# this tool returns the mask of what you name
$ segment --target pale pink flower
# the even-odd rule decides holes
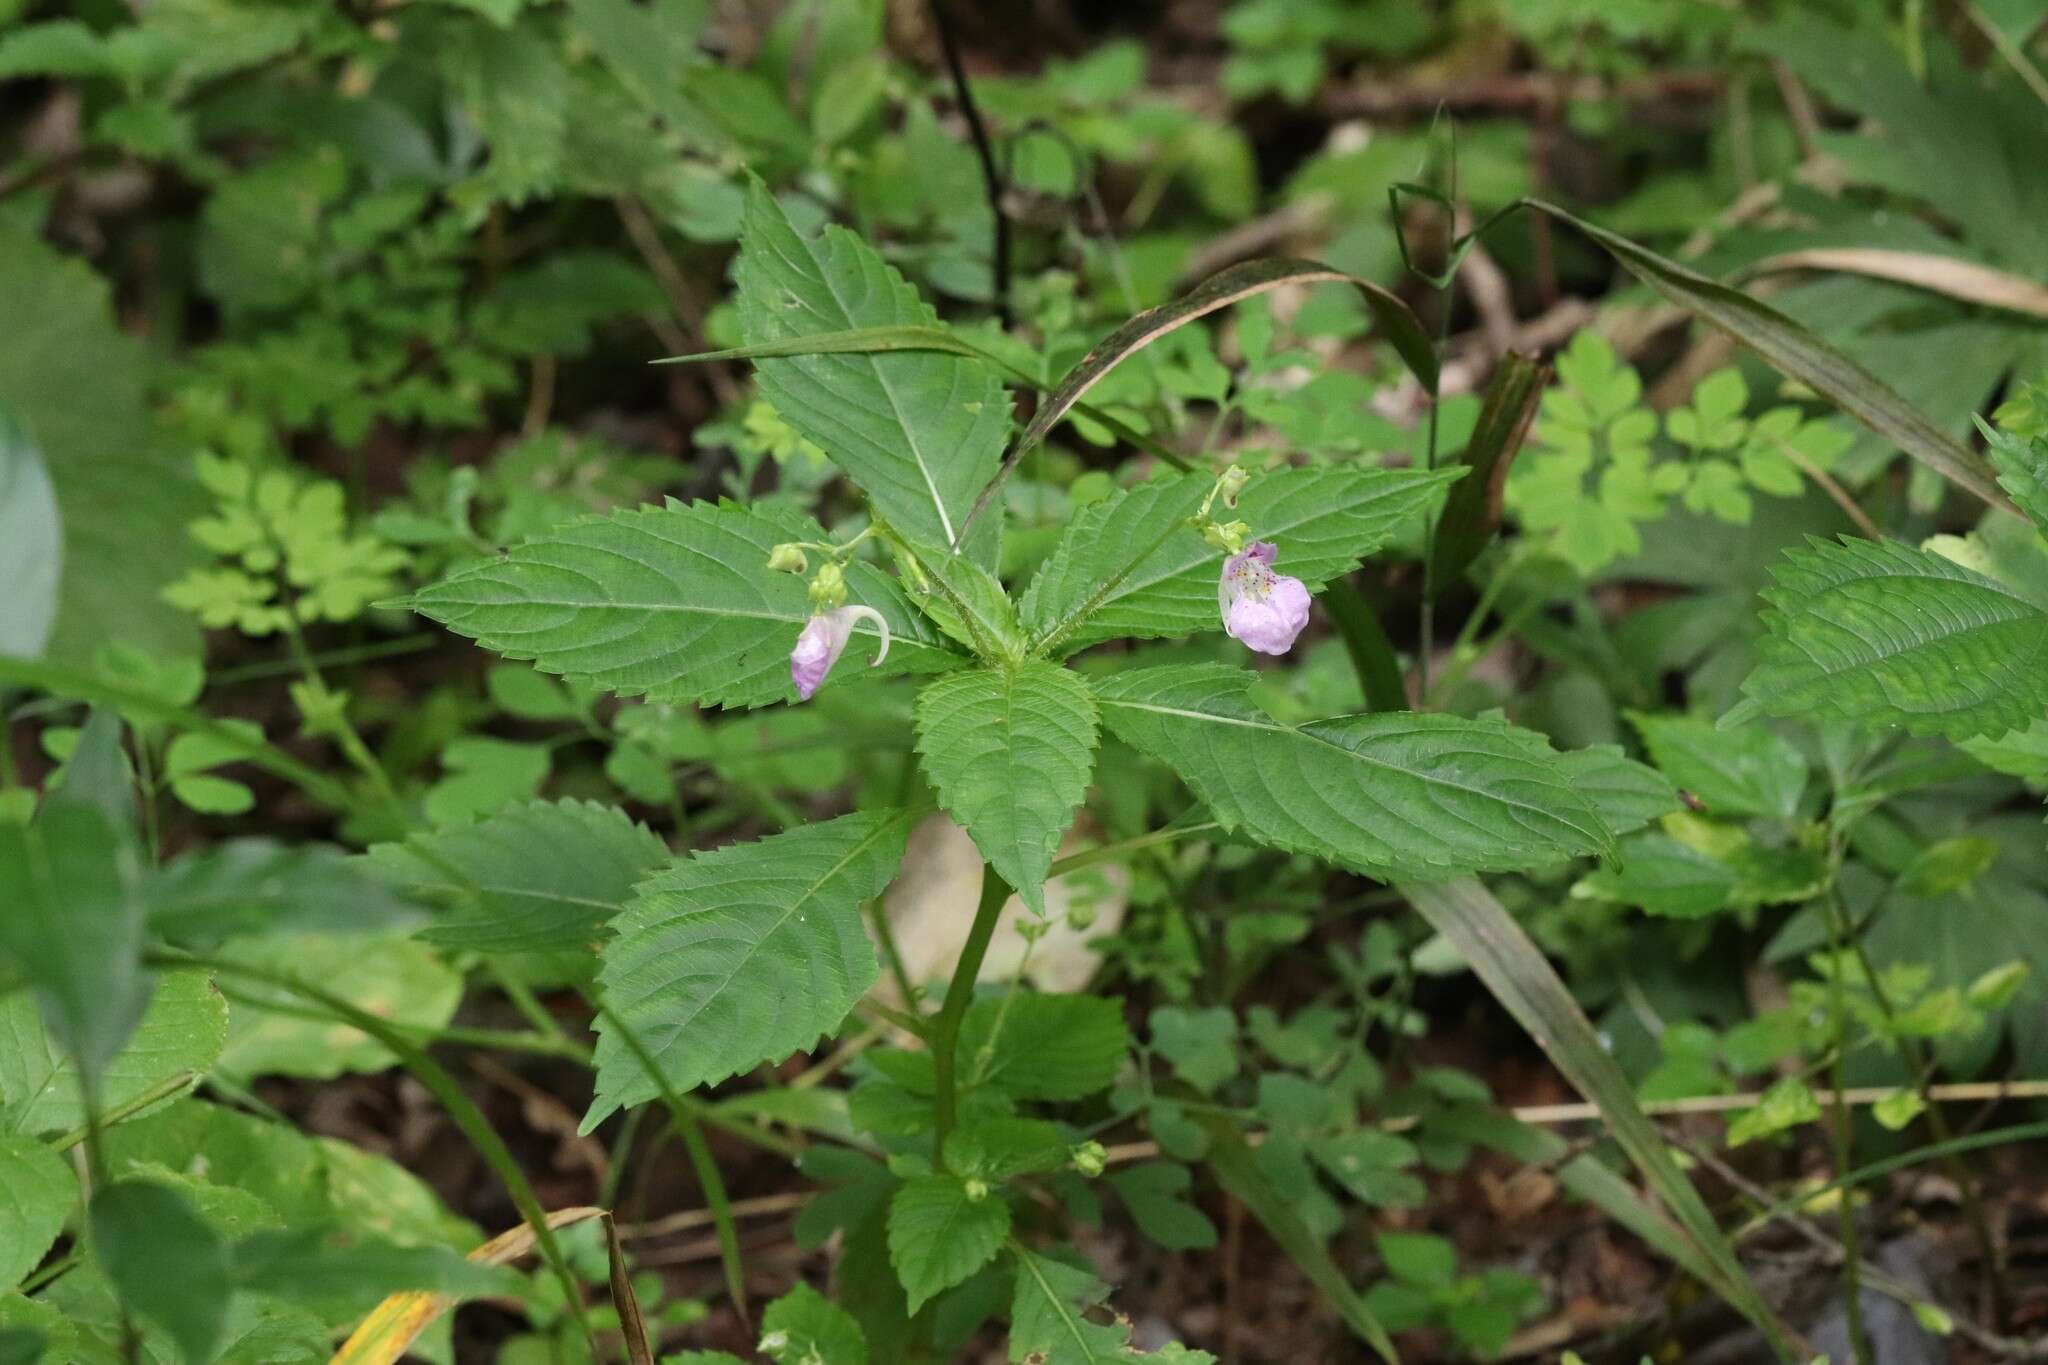
[[[886,620],[875,609],[858,605],[847,605],[811,615],[790,655],[791,677],[801,700],[809,700],[822,684],[846,647],[857,620],[871,620],[880,636],[880,650],[870,662],[870,668],[886,659],[890,641],[890,631]]]
[[[1285,654],[1305,627],[1309,614],[1310,595],[1301,580],[1271,571],[1278,550],[1271,542],[1254,542],[1224,561],[1218,592],[1219,608],[1226,632],[1254,651],[1274,655]]]

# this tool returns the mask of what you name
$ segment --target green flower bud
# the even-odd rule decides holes
[[[1107,1167],[1107,1149],[1099,1142],[1091,1140],[1071,1148],[1070,1161],[1075,1170],[1087,1178],[1099,1177]]]
[[[794,543],[783,543],[773,546],[768,561],[768,567],[771,571],[786,572],[802,575],[807,571],[807,558],[800,546]]]

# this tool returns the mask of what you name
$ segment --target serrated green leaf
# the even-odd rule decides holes
[[[573,522],[419,591],[414,608],[495,652],[625,695],[745,707],[795,699],[787,658],[811,612],[802,580],[765,568],[770,549],[779,542],[824,539],[824,530],[809,519],[724,504],[671,502],[660,508],[644,508]],[[889,672],[934,672],[957,665],[961,657],[880,569],[856,561],[845,568],[850,600],[881,612],[893,638],[884,669]],[[872,655],[877,633],[866,621],[857,625],[855,650]],[[851,657],[834,674],[840,678],[859,670]]]
[[[166,973],[126,1047],[109,1061],[99,1077],[102,1109],[119,1108],[183,1073],[203,1073],[218,1057],[227,1035],[228,1009],[225,999],[202,972]],[[84,1111],[76,1070],[42,1026],[33,1001],[24,993],[0,997],[0,1133],[31,1135],[61,1133],[83,1125]]]
[[[1090,1270],[1067,1260],[1075,1253],[1042,1254],[1013,1243],[1011,1250],[1016,1267],[1008,1358],[1018,1365],[1135,1365],[1154,1358],[1129,1346],[1130,1320],[1119,1316],[1105,1323],[1089,1316],[1106,1298],[1109,1286]],[[1197,1365],[1213,1362],[1213,1357],[1173,1344],[1156,1354],[1158,1359]]]
[[[161,1327],[172,1338],[188,1361],[209,1361],[222,1329],[231,1287],[227,1250],[216,1231],[173,1186],[148,1180],[123,1179],[101,1189],[93,1199],[90,1218],[92,1255],[129,1310]]]
[[[1081,510],[1025,593],[1020,613],[1034,646],[1061,656],[1114,637],[1146,638],[1222,629],[1216,594],[1224,556],[1192,529],[1181,529],[1215,482],[1208,475],[1192,474],[1149,482]],[[1276,470],[1253,477],[1230,516],[1246,521],[1255,537],[1278,544],[1281,570],[1302,580],[1311,591],[1355,567],[1411,519],[1436,506],[1460,471],[1451,469],[1431,473],[1352,466]]]
[[[829,1362],[833,1365],[865,1365],[870,1358],[867,1342],[858,1322],[848,1312],[802,1282],[769,1305],[763,1316],[761,1352],[780,1365],[807,1365],[811,1362]]]
[[[40,1263],[62,1230],[78,1195],[70,1169],[54,1150],[34,1138],[18,1136],[0,1137],[0,1294],[15,1285]]]
[[[1814,541],[1775,564],[1758,661],[1743,690],[1769,713],[1840,719],[1962,740],[2023,727],[2048,709],[2048,615],[2004,585],[1925,550],[1890,542]]]
[[[376,845],[368,853],[370,861],[414,896],[448,907],[418,937],[444,945],[501,953],[587,948],[630,897],[634,885],[670,857],[659,838],[614,807],[570,800],[510,806],[475,824],[417,833],[404,842]]]
[[[1108,1088],[1131,1045],[1119,1002],[1099,997],[1018,992],[1004,999],[983,999],[970,1006],[962,1022],[959,1046],[962,1073],[970,1085],[988,1085],[1016,1099],[1075,1100]]]
[[[1003,1116],[972,1117],[948,1135],[944,1149],[947,1169],[963,1177],[998,1183],[1018,1175],[1055,1170],[1067,1163],[1070,1148],[1056,1125],[1043,1120]]]
[[[976,497],[994,475],[1010,425],[1010,402],[992,369],[964,357],[928,352],[817,355],[758,361],[760,389],[789,424],[820,447],[866,492],[875,510],[908,539],[938,549],[950,548]],[[736,275],[743,337],[750,346],[813,333],[936,321],[936,314],[901,276],[853,232],[831,225],[816,239],[801,236],[763,185],[750,187]],[[976,535],[975,557],[987,563],[996,528],[992,524]]]
[[[1642,737],[1653,761],[1666,777],[1695,796],[1713,815],[1785,819],[1793,815],[1807,778],[1808,765],[1798,750],[1758,723],[1723,730],[1706,717],[1629,712],[1628,717]]]
[[[616,935],[601,951],[600,982],[606,1005],[634,1034],[678,1092],[722,1079],[805,1048],[835,1029],[878,976],[878,963],[862,922],[861,905],[887,887],[899,868],[911,821],[903,811],[851,815],[691,857],[646,880],[614,923]],[[658,1087],[606,1016],[598,1020],[597,1095],[583,1126],[586,1133],[614,1109],[653,1098]]]
[[[1559,758],[1573,786],[1590,801],[1610,832],[1618,836],[1636,830],[1653,820],[1680,808],[1681,802],[1671,781],[1649,766],[1627,758],[1617,745],[1597,745],[1562,753]]]
[[[157,871],[145,884],[150,930],[165,940],[187,947],[206,948],[233,936],[281,932],[371,933],[404,925],[421,917],[421,908],[375,880],[341,849],[317,844],[290,845],[254,838],[228,841],[201,852],[186,855]]]
[[[1012,668],[988,668],[954,673],[925,685],[915,705],[918,747],[943,807],[958,819],[995,872],[1010,884],[1035,913],[1044,914],[1043,887],[1054,855],[1089,784],[1098,736],[1096,706],[1086,684],[1070,669],[1032,659]]]
[[[1570,771],[1540,735],[1496,721],[1417,713],[1357,715],[1287,727],[1268,718],[1247,696],[1255,674],[1225,665],[1139,669],[1094,682],[1104,722],[1120,738],[1174,768],[1224,825],[1274,847],[1313,854],[1374,875],[1445,878],[1459,871],[1530,868],[1607,847],[1612,841],[1596,810],[1570,781]]]
[[[891,1261],[907,1296],[912,1314],[935,1295],[967,1279],[993,1258],[1010,1230],[1012,1213],[1000,1193],[984,1185],[973,1188],[958,1175],[938,1173],[908,1179],[891,1200],[888,1221],[888,1241]]]
[[[1986,441],[1988,455],[2001,485],[2019,508],[2038,528],[2048,529],[2048,437],[2037,435],[2025,437],[1988,426],[1980,420],[1977,424]]]

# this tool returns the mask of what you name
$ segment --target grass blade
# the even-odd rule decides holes
[[[1476,424],[1460,461],[1471,472],[1451,487],[1438,522],[1431,553],[1430,588],[1433,597],[1458,580],[1492,538],[1501,521],[1506,477],[1537,411],[1550,371],[1549,366],[1519,353],[1509,352],[1502,360],[1487,389]]]
[[[1599,1107],[1613,1136],[1665,1205],[1703,1267],[1713,1268],[1707,1282],[1765,1334],[1782,1360],[1799,1360],[1792,1335],[1748,1279],[1731,1244],[1637,1102],[1629,1082],[1600,1041],[1592,1025],[1544,955],[1493,895],[1475,879],[1466,878],[1440,885],[1403,887],[1403,893],[1432,927],[1452,942],[1488,989],[1544,1050],[1568,1081]]]
[[[1398,1365],[1399,1356],[1389,1336],[1323,1244],[1303,1222],[1257,1164],[1254,1152],[1235,1123],[1223,1114],[1192,1114],[1211,1140],[1206,1160],[1225,1190],[1247,1207],[1284,1251],[1338,1311],[1349,1329],[1390,1365]]]
[[[956,548],[1017,465],[1084,396],[1114,368],[1156,340],[1209,313],[1284,286],[1328,282],[1348,283],[1360,290],[1380,329],[1428,393],[1435,394],[1440,374],[1434,346],[1416,316],[1400,298],[1379,285],[1314,262],[1275,258],[1247,262],[1220,271],[1175,300],[1136,315],[1087,352],[1044,401],[1006,456],[997,473],[970,510],[955,540]]]

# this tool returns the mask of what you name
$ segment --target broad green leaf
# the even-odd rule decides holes
[[[186,1098],[107,1132],[107,1156],[116,1175],[141,1166],[185,1171],[203,1168],[208,1181],[255,1196],[277,1212],[281,1226],[334,1227],[407,1245],[443,1245],[465,1250],[480,1239],[475,1227],[449,1213],[425,1183],[394,1161],[334,1138],[318,1137],[217,1104]]]
[[[800,1281],[793,1289],[770,1304],[763,1314],[761,1352],[780,1365],[804,1365],[813,1361],[844,1365],[866,1365],[870,1358],[867,1342],[858,1323],[849,1313]]]
[[[2048,707],[2048,615],[2009,588],[1931,552],[1896,543],[1812,541],[1808,549],[1791,552],[1772,568],[1776,586],[1765,592],[1767,634],[1758,646],[1758,664],[1743,687],[1767,713],[1839,719],[1961,739],[2025,727]]]
[[[1080,1258],[1068,1250],[1040,1254],[1013,1242],[1010,1253],[1016,1268],[1007,1359],[1019,1365],[1130,1365],[1154,1358],[1129,1346],[1130,1320],[1118,1315],[1106,1323],[1090,1312],[1101,1307],[1110,1287],[1084,1265],[1073,1263]],[[1159,1357],[1193,1365],[1213,1365],[1214,1357],[1174,1345],[1159,1353]]]
[[[2048,528],[2048,438],[2038,435],[2024,437],[1988,426],[1979,419],[1978,426],[1986,441],[1989,457],[1997,473],[1998,481],[2021,511],[2039,528]]]
[[[1455,1248],[1445,1239],[1430,1234],[1381,1232],[1375,1234],[1376,1244],[1388,1272],[1399,1279],[1413,1284],[1435,1289],[1448,1287],[1456,1275],[1457,1257]]]
[[[119,1109],[186,1074],[206,1072],[220,1054],[228,1029],[228,1005],[204,973],[182,971],[165,974],[127,1045],[108,1062],[100,1076],[100,1103],[104,1112]],[[43,1026],[31,997],[17,993],[0,998],[0,1133],[29,1135],[65,1133],[83,1126],[85,1115],[76,1069]]]
[[[1635,906],[1656,915],[1687,919],[1712,914],[1730,903],[1737,889],[1737,874],[1724,864],[1658,830],[1635,832],[1620,839],[1611,866],[1599,868],[1574,887],[1573,895]]]
[[[586,948],[602,934],[604,924],[626,903],[635,884],[669,858],[668,850],[654,835],[615,807],[570,800],[511,806],[475,824],[416,833],[405,842],[373,846],[368,856],[375,865],[423,901],[448,907],[418,936],[445,945],[497,953]]]
[[[370,876],[342,849],[316,844],[284,845],[270,839],[230,839],[202,852],[185,855],[159,870],[144,884],[151,932],[186,947],[207,948],[229,937],[272,932],[376,933],[419,920],[423,911]]]
[[[81,800],[51,799],[31,826],[0,823],[0,953],[0,964],[12,963],[32,988],[51,1036],[72,1056],[88,1079],[97,1077],[130,1036],[146,1008],[154,983],[141,965],[144,905],[135,887],[139,874],[130,842],[99,807]]]
[[[1168,636],[1222,628],[1216,593],[1224,556],[1185,524],[1215,481],[1204,474],[1156,479],[1080,511],[1022,598],[1022,617],[1034,647],[1062,655],[1111,638]],[[1246,521],[1255,537],[1278,544],[1278,570],[1301,579],[1312,591],[1348,571],[1387,542],[1402,526],[1438,504],[1458,470],[1429,473],[1350,466],[1276,470],[1253,476],[1232,516]]]
[[[274,934],[226,942],[217,952],[220,958],[297,976],[391,1023],[432,1030],[449,1023],[462,998],[462,978],[433,947],[408,938],[359,935]],[[361,1031],[326,1014],[307,1012],[304,1001],[294,993],[224,976],[235,992],[227,1042],[216,1066],[221,1073],[244,1082],[266,1074],[328,1079],[344,1074],[378,1072],[394,1065],[393,1052]]]
[[[1628,718],[1641,735],[1652,760],[1667,778],[1692,794],[1714,815],[1786,819],[1793,815],[1806,782],[1808,765],[1798,750],[1760,724],[1721,728],[1705,717],[1631,712]]]
[[[153,1181],[131,1178],[118,1181],[100,1190],[93,1199],[90,1216],[92,1254],[123,1303],[133,1312],[164,1329],[188,1361],[209,1361],[222,1330],[231,1284],[227,1250],[217,1232],[174,1187]]]
[[[1014,468],[1089,391],[1119,365],[1156,340],[1214,311],[1279,288],[1324,283],[1346,283],[1358,288],[1382,333],[1428,394],[1436,393],[1439,375],[1435,348],[1412,310],[1384,287],[1311,261],[1271,258],[1235,264],[1202,280],[1178,298],[1134,316],[1092,347],[1043,401],[1005,459],[999,476],[982,494],[970,516],[978,515]]]
[[[1286,727],[1263,714],[1247,695],[1256,674],[1224,665],[1142,668],[1095,682],[1104,722],[1118,737],[1174,768],[1224,825],[1277,848],[1316,855],[1374,875],[1445,878],[1459,871],[1529,868],[1604,849],[1612,840],[1591,802],[1572,785],[1568,768],[1538,734],[1496,721],[1417,713],[1357,715]]]
[[[1680,799],[1672,783],[1653,768],[1627,758],[1617,745],[1597,745],[1562,753],[1559,757],[1572,785],[1594,806],[1608,830],[1619,837],[1681,807]]]
[[[56,619],[63,562],[62,523],[53,488],[40,454],[17,425],[0,408],[0,581],[10,585],[4,600],[0,600],[0,653],[32,658],[40,655]]]
[[[78,1195],[70,1168],[54,1150],[32,1137],[0,1136],[0,1294],[15,1285],[40,1263],[65,1225]]]
[[[1148,1021],[1152,1049],[1167,1060],[1177,1077],[1204,1094],[1210,1094],[1238,1073],[1240,1062],[1236,1047],[1237,1023],[1235,1014],[1228,1007],[1216,1006],[1200,1009],[1171,1005],[1154,1007]]]
[[[1599,1107],[1609,1131],[1664,1205],[1689,1247],[1688,1257],[1719,1295],[1761,1329],[1782,1359],[1794,1359],[1783,1323],[1755,1289],[1710,1210],[1673,1160],[1663,1138],[1636,1102],[1633,1088],[1567,986],[1525,931],[1481,883],[1469,879],[1441,885],[1402,887],[1404,894],[1433,929],[1450,940],[1486,987],[1548,1055],[1579,1092]]]
[[[644,508],[576,521],[423,589],[411,599],[415,609],[500,654],[625,695],[735,707],[795,699],[787,658],[811,612],[804,583],[794,575],[767,570],[768,553],[777,542],[823,540],[824,530],[806,518],[707,502]],[[874,608],[888,621],[893,639],[884,668],[892,672],[931,672],[954,666],[960,657],[884,572],[857,561],[845,573],[851,601]],[[857,673],[878,642],[872,625],[862,622],[835,678]]]
[[[959,1176],[997,1183],[1019,1175],[1056,1170],[1068,1163],[1070,1148],[1057,1126],[1044,1120],[999,1116],[969,1118],[947,1136],[944,1151],[947,1168]]]
[[[821,447],[866,492],[876,512],[911,540],[938,549],[951,548],[975,499],[995,473],[1010,423],[1010,402],[993,370],[970,359],[933,352],[809,355],[756,362],[760,389],[791,427]],[[801,236],[763,185],[750,186],[737,272],[741,329],[748,345],[870,326],[932,324],[937,316],[900,274],[854,233],[831,225],[816,239]],[[977,538],[977,559],[987,562],[996,527]]]
[[[41,656],[66,665],[86,665],[102,643],[113,638],[166,656],[196,653],[199,637],[192,618],[161,600],[159,591],[195,560],[197,547],[187,538],[186,523],[205,512],[205,500],[192,477],[188,452],[156,436],[147,389],[155,366],[149,349],[116,327],[105,282],[83,261],[48,248],[25,221],[0,226],[0,294],[15,319],[34,319],[0,333],[0,404],[40,453],[62,523],[63,563],[71,567],[58,585],[56,619]],[[12,556],[17,542],[0,527],[0,545]],[[10,598],[19,580],[0,572]]]
[[[878,976],[878,964],[863,922],[862,904],[882,892],[898,871],[911,821],[902,811],[851,815],[687,858],[645,880],[614,924],[616,935],[601,951],[600,984],[605,1003],[649,1052],[671,1088],[684,1092],[802,1050],[836,1029]],[[615,1109],[656,1097],[658,1086],[606,1015],[598,1019],[597,1094],[582,1127],[587,1132]]]
[[[1002,999],[983,999],[971,1005],[963,1019],[959,1043],[962,1076],[968,1084],[990,1086],[1016,1099],[1075,1100],[1105,1089],[1113,1082],[1131,1043],[1118,1001],[1094,996],[1041,994],[1021,990]]]
[[[1986,501],[2001,506],[2005,501],[1984,461],[1949,436],[1878,377],[1801,324],[1745,293],[1711,279],[1550,204],[1531,199],[1522,204],[1575,227],[1643,282],[1685,310],[1748,346],[1779,372],[1800,381],[1929,468]]]
[[[1015,607],[996,575],[972,559],[908,544],[909,569],[917,602],[944,634],[966,646],[985,661],[1012,664],[1022,661],[1027,648]]]
[[[994,871],[1016,890],[1034,912],[1044,914],[1043,886],[1055,852],[1091,779],[1098,734],[1096,707],[1086,684],[1070,669],[1031,659],[1012,668],[986,668],[952,673],[925,685],[918,697],[915,716],[918,747],[943,807],[959,820]]]
[[[1204,1250],[1215,1246],[1218,1234],[1212,1222],[1186,1198],[1193,1181],[1186,1165],[1156,1160],[1121,1169],[1109,1175],[1109,1182],[1147,1238],[1170,1251]]]
[[[912,1314],[937,1294],[965,1280],[994,1258],[1011,1227],[1011,1212],[1000,1191],[979,1180],[971,1183],[954,1174],[938,1173],[908,1179],[892,1198],[888,1220],[888,1240],[891,1262],[906,1293]]]

